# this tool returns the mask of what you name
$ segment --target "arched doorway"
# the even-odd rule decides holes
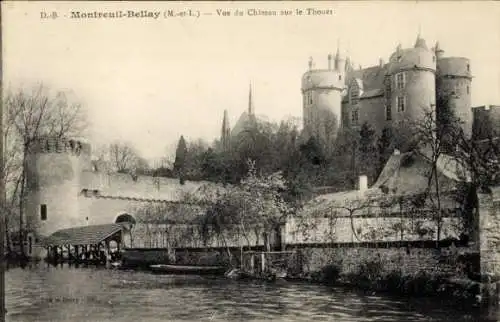
[[[115,223],[118,224],[122,225],[124,229],[122,239],[123,239],[123,243],[125,247],[133,247],[133,236],[132,232],[134,227],[135,227],[136,222],[135,218],[131,214],[124,212],[120,213],[119,213],[115,219]]]

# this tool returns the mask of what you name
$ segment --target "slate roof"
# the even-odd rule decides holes
[[[350,71],[347,76],[347,85],[349,86],[355,78],[360,84],[360,88],[362,91],[360,98],[365,98],[374,97],[378,96],[383,95],[384,91],[384,80],[386,72],[386,68],[387,64],[382,66],[378,65],[362,69],[354,70]],[[345,96],[343,101],[348,100],[348,96]]]
[[[107,238],[122,230],[123,226],[119,224],[107,224],[103,225],[96,225],[77,227],[59,230],[43,240],[43,244],[47,246],[76,245],[94,245],[103,241]]]

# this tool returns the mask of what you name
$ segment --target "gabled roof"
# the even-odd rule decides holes
[[[421,150],[416,152],[409,152],[401,154],[393,154],[389,159],[376,182],[372,188],[386,189],[391,193],[399,195],[419,194],[424,192],[427,188],[429,184],[428,179],[431,166],[429,151]],[[438,177],[441,191],[452,191],[458,182],[468,182],[470,179],[468,172],[459,164],[455,158],[445,154],[440,154],[436,164],[438,172]]]
[[[95,245],[101,242],[119,232],[123,229],[123,226],[119,224],[108,224],[104,225],[96,225],[77,227],[59,230],[48,237],[42,243],[47,246],[76,245]]]

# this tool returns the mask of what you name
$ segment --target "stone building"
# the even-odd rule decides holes
[[[136,175],[125,173],[111,173],[97,163],[91,160],[91,145],[79,140],[43,138],[36,142],[27,157],[28,164],[27,173],[27,188],[24,206],[25,221],[28,232],[27,237],[28,254],[35,252],[32,248],[37,245],[46,237],[59,230],[68,228],[98,225],[105,225],[121,222],[125,219],[137,220],[134,211],[148,205],[158,205],[182,203],[187,194],[204,198],[221,188],[213,183],[185,181],[182,185],[178,179]]]
[[[316,68],[310,59],[309,70],[302,76],[303,114],[304,132],[309,135],[314,135],[319,139],[325,141],[334,139],[339,129],[344,128],[358,129],[365,121],[379,133],[386,127],[397,126],[398,122],[422,118],[425,111],[436,108],[436,93],[449,93],[451,98],[449,104],[464,123],[464,130],[470,135],[472,129],[471,88],[472,77],[469,59],[461,57],[446,57],[438,42],[433,48],[429,48],[424,40],[419,34],[412,48],[403,48],[399,44],[386,63],[381,58],[378,65],[365,68],[355,68],[349,58],[343,56],[338,49],[335,58],[328,54],[328,68]]]

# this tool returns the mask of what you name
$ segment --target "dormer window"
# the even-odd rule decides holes
[[[359,96],[360,92],[358,84],[356,81],[353,81],[349,91],[349,98],[351,105],[355,105],[358,104],[359,100]]]
[[[399,89],[404,89],[406,84],[406,80],[405,73],[403,72],[399,72],[401,73],[396,74],[396,88]]]

